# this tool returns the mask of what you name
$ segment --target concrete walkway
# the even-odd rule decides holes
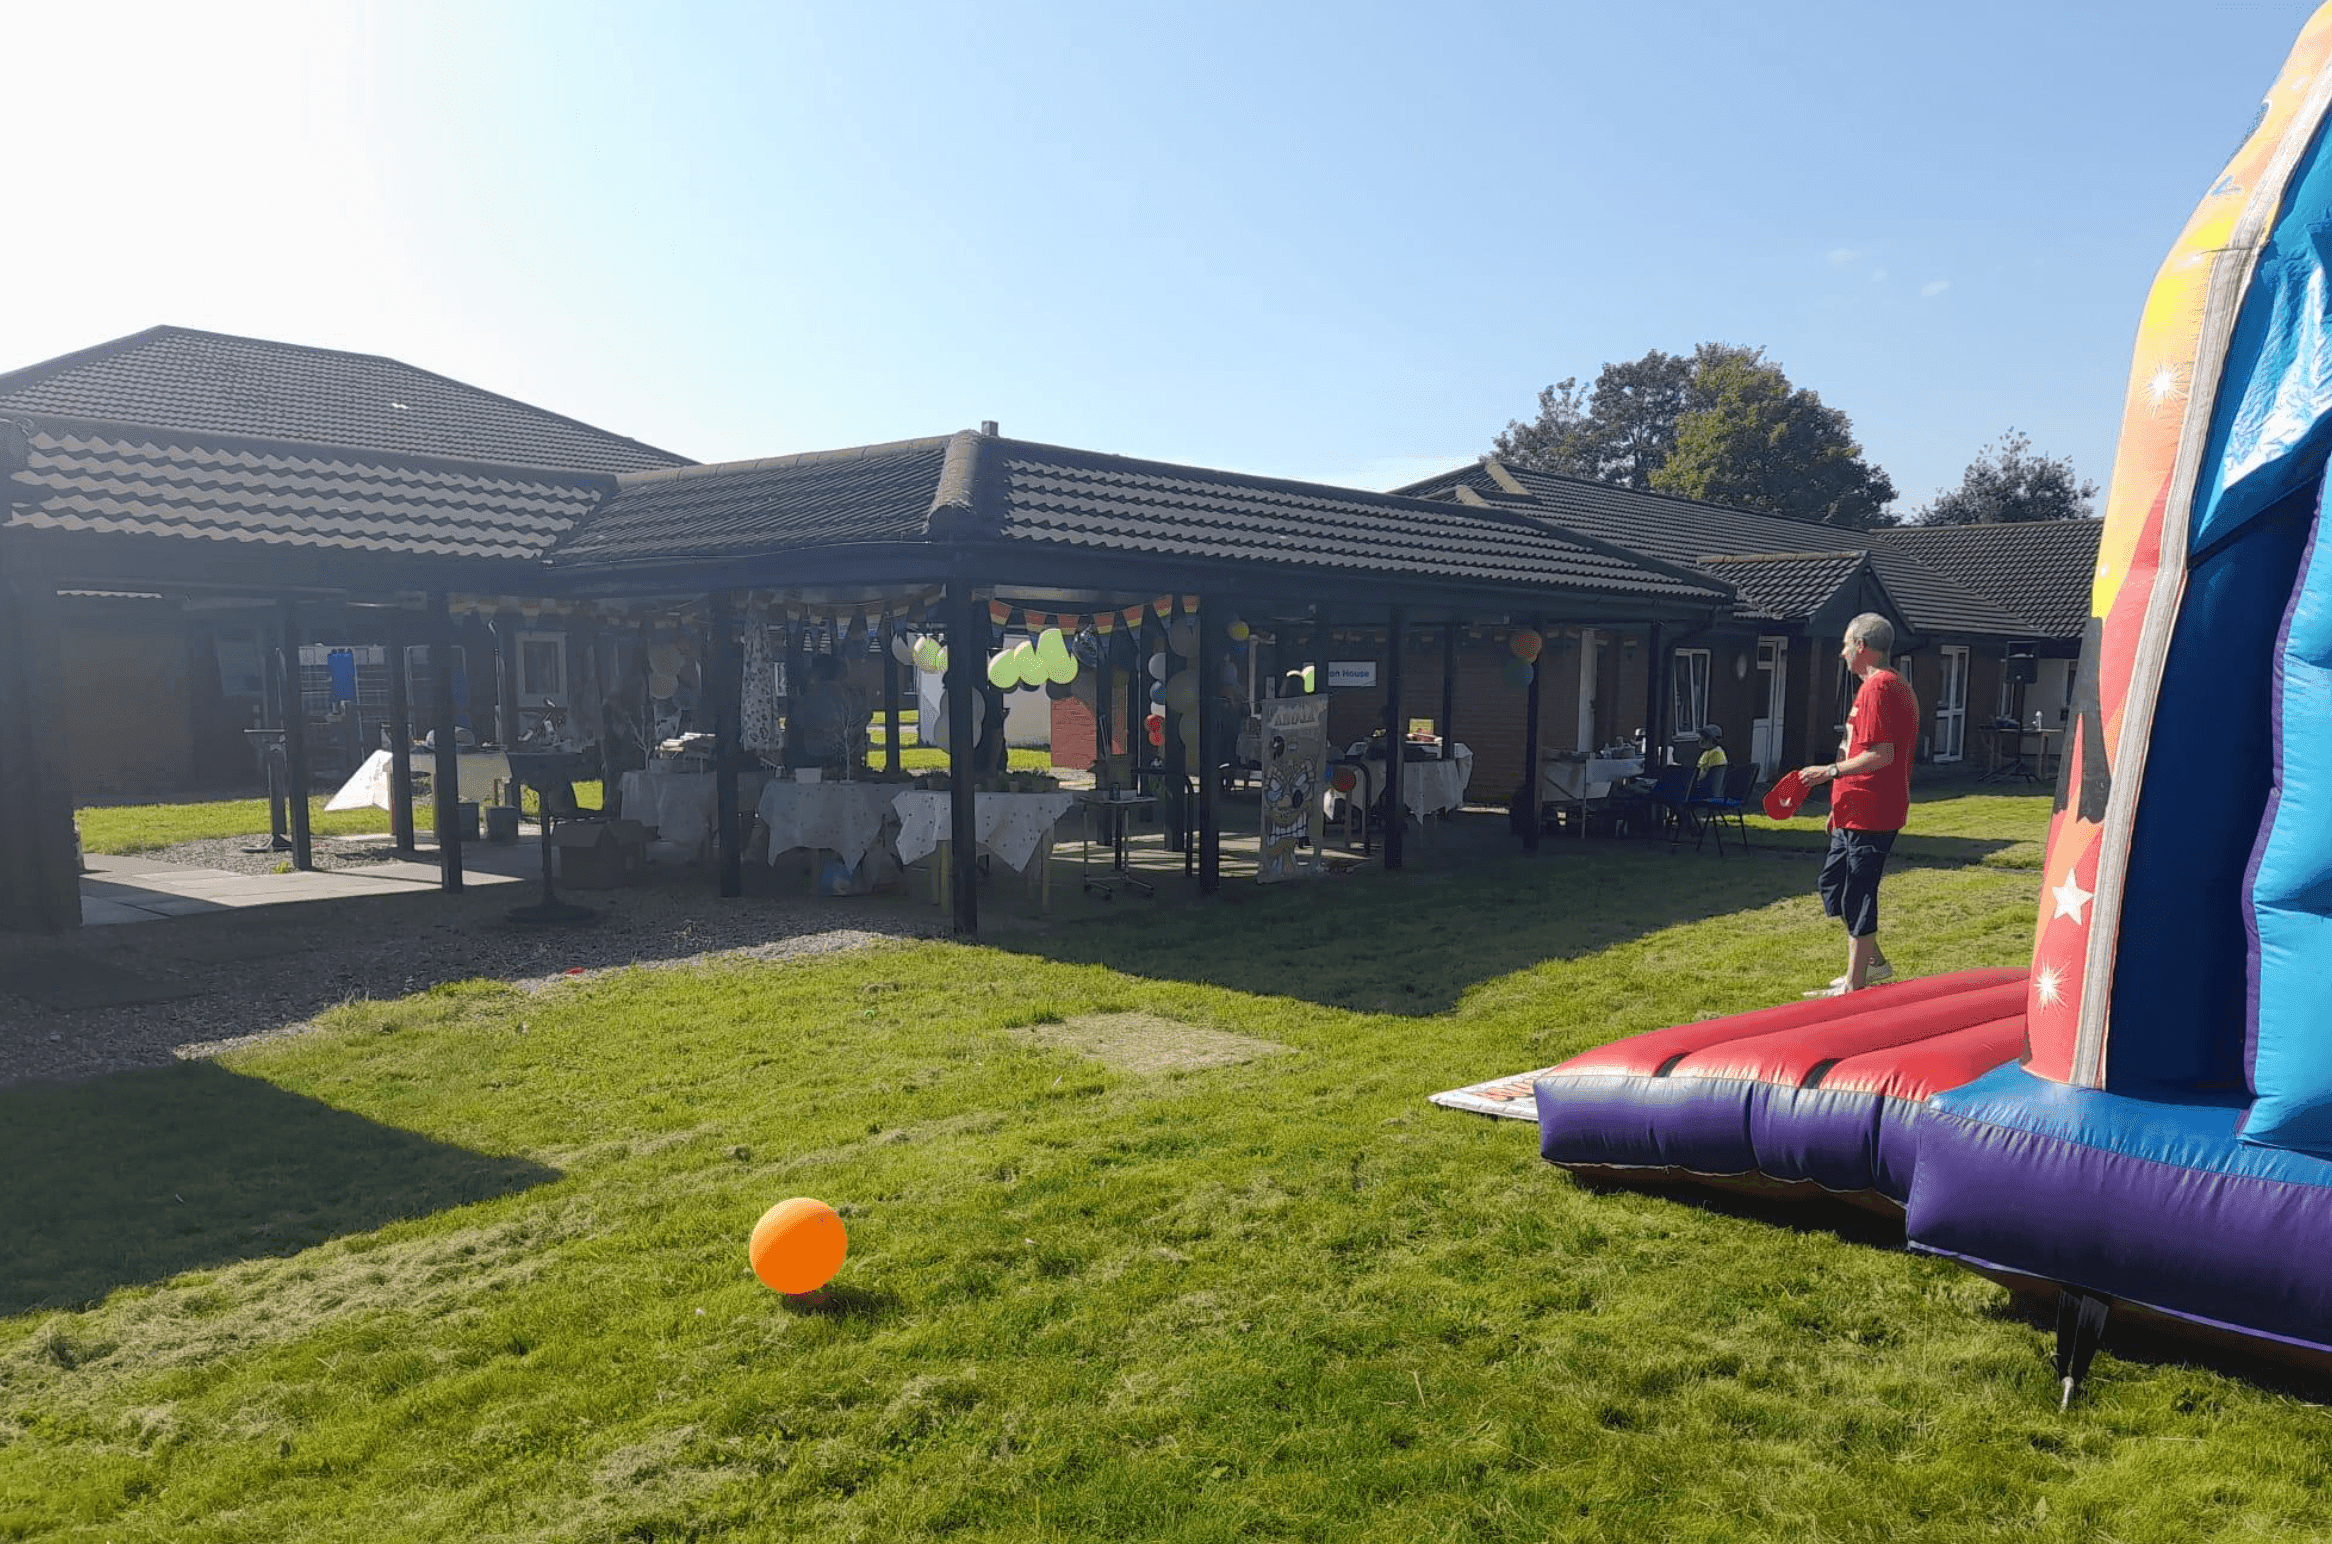
[[[410,895],[437,887],[440,875],[435,858],[391,861],[350,869],[253,875],[165,862],[141,855],[85,857],[81,886],[83,926],[113,925],[264,906],[385,895]],[[471,887],[505,885],[540,877],[540,859],[532,843],[517,848],[464,845],[465,884]]]

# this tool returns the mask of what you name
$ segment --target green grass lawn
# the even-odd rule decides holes
[[[2316,1538],[2332,1530],[2326,1413],[2274,1379],[2154,1353],[2102,1356],[2075,1410],[2057,1413],[2048,1335],[1981,1278],[1905,1252],[1873,1221],[1586,1188],[1538,1161],[1532,1127],[1430,1109],[1428,1092],[1538,1065],[1619,1034],[1792,997],[1840,968],[1842,941],[1818,916],[1809,857],[1672,857],[1657,843],[1552,843],[1539,860],[1255,890],[978,947],[934,942],[791,963],[612,973],[530,997],[491,982],[337,1010],[318,1034],[183,1069],[0,1097],[0,1537],[89,1540],[748,1539],[1862,1540]],[[1927,797],[1887,888],[1890,956],[1909,974],[2024,960],[2032,918],[2042,797]],[[793,1307],[754,1282],[743,1253],[755,1217],[796,1193],[842,1209],[853,1251],[826,1306]],[[1287,1048],[1244,1065],[1137,1074],[1051,1043],[1092,1012],[1142,1012]]]
[[[263,797],[183,803],[86,807],[75,812],[86,852],[101,854],[122,854],[154,850],[187,841],[265,833],[269,828],[269,802]],[[389,832],[389,812],[371,808],[331,813],[323,810],[328,794],[310,799],[311,830],[317,835],[354,835]]]

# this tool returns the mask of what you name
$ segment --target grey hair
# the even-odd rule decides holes
[[[1887,618],[1876,613],[1863,613],[1856,616],[1846,625],[1845,636],[1862,644],[1883,658],[1892,654],[1895,638],[1893,625]]]

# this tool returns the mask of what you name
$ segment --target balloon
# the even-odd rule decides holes
[[[1000,689],[1010,689],[1018,684],[1019,676],[1017,664],[1010,649],[993,654],[988,664],[987,673],[990,683]]]
[[[1535,674],[1535,668],[1530,662],[1514,657],[1503,664],[1501,672],[1505,684],[1517,690],[1529,688]]]
[[[1145,730],[1148,741],[1154,747],[1162,746],[1164,739],[1164,720],[1161,715],[1152,714],[1145,720]]]
[[[1199,743],[1200,727],[1198,715],[1194,712],[1177,714],[1176,729],[1185,750],[1194,752]]]
[[[1161,684],[1153,683],[1149,691],[1149,700],[1153,703],[1162,704],[1166,697],[1166,688]]]
[[[1189,618],[1182,618],[1173,622],[1168,629],[1168,645],[1173,653],[1184,658],[1195,657],[1198,647],[1198,633],[1195,621]]]
[[[1166,684],[1165,700],[1170,709],[1178,713],[1194,711],[1198,703],[1198,685],[1194,674],[1186,670],[1177,672]]]
[[[791,1295],[807,1294],[825,1285],[839,1269],[847,1253],[847,1234],[840,1217],[829,1205],[813,1198],[797,1197],[780,1202],[768,1210],[755,1225],[749,1242],[749,1260],[756,1275],[772,1290]]]
[[[904,632],[894,632],[891,637],[889,647],[894,658],[902,665],[910,665],[914,663],[914,640]]]
[[[1527,663],[1535,661],[1543,650],[1544,639],[1535,629],[1519,628],[1510,636],[1509,646],[1514,657]]]
[[[1024,640],[1010,651],[1018,684],[1032,689],[1043,685],[1047,678],[1045,670],[1033,643]]]
[[[661,700],[668,700],[676,694],[678,684],[674,675],[652,670],[648,677],[648,688],[650,697]]]
[[[1340,794],[1349,794],[1356,788],[1358,779],[1355,769],[1349,766],[1339,766],[1330,775],[1329,781],[1332,788]]]
[[[1049,627],[1039,635],[1035,647],[1036,655],[1048,684],[1067,684],[1075,679],[1078,665],[1061,630]]]
[[[1234,618],[1227,626],[1227,635],[1234,643],[1243,643],[1251,636],[1252,628],[1243,620]]]
[[[931,668],[936,672],[943,673],[947,670],[950,659],[949,649],[943,644],[935,645],[934,654],[934,663]]]
[[[1048,681],[1044,689],[1049,699],[1056,701],[1068,700],[1075,695],[1073,686],[1069,683],[1054,681]]]
[[[912,653],[914,663],[924,672],[938,672],[942,667],[943,650],[937,638],[927,634],[918,637],[913,644]]]

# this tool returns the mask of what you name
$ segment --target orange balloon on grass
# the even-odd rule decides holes
[[[839,1269],[847,1252],[847,1235],[840,1217],[828,1204],[814,1198],[800,1197],[784,1200],[770,1208],[756,1224],[748,1247],[753,1272],[771,1289],[789,1295],[807,1294],[825,1285]]]

